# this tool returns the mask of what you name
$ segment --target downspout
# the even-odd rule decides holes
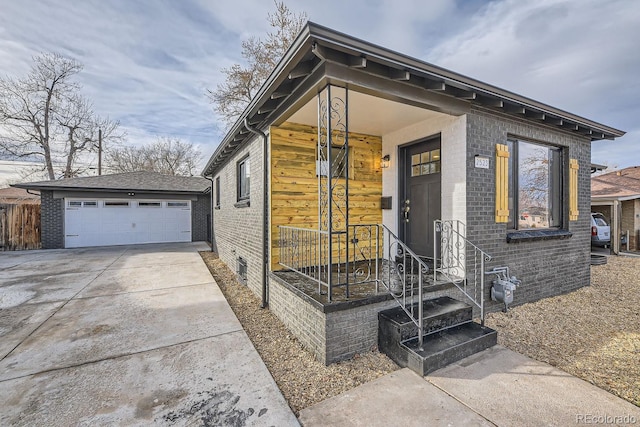
[[[268,183],[268,145],[267,136],[265,133],[258,129],[249,125],[247,117],[244,120],[244,126],[252,133],[262,138],[263,144],[263,220],[263,258],[262,297],[261,308],[265,308],[268,306],[267,289],[267,273],[269,266],[269,250],[268,227],[269,202]]]
[[[209,177],[203,175],[205,179],[209,180],[211,182],[210,191],[210,213],[211,217],[210,222],[211,237],[210,235],[211,240],[210,242],[211,248],[211,252],[214,252],[214,247],[213,243],[214,239],[213,234],[214,236],[214,202],[213,198],[214,188],[214,183],[213,176]]]

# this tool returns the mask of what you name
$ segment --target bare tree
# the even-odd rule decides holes
[[[91,103],[80,94],[80,87],[72,78],[82,70],[82,65],[76,61],[54,53],[46,53],[33,58],[34,64],[26,77],[19,79],[8,77],[0,79],[0,131],[3,135],[0,139],[0,153],[18,158],[38,158],[42,160],[49,179],[54,180],[56,176],[71,177],[83,172],[86,166],[81,167],[80,156],[84,153],[96,151],[98,128],[102,127],[105,132],[104,142],[117,141],[124,136],[118,129],[119,124],[108,119],[98,117],[94,112]]]
[[[264,39],[253,37],[242,42],[242,56],[246,62],[246,65],[235,64],[230,67],[221,70],[225,77],[225,81],[217,86],[216,90],[207,89],[207,95],[215,106],[215,110],[222,118],[228,126],[232,125],[242,113],[292,43],[307,21],[306,13],[294,13],[281,1],[275,0],[275,12],[268,14],[268,21],[272,29]]]
[[[144,145],[139,147],[129,146],[114,149],[107,155],[107,165],[110,171],[117,172],[152,171],[170,175],[192,176],[197,172],[198,164],[201,158],[201,153],[191,144],[174,138],[160,137],[155,143]]]

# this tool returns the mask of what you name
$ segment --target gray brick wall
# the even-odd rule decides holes
[[[568,292],[590,284],[590,140],[549,126],[534,124],[528,121],[497,113],[475,106],[467,117],[467,234],[469,239],[494,257],[486,269],[505,265],[510,267],[512,273],[524,282],[516,291],[514,305]],[[567,148],[569,158],[576,158],[579,162],[578,207],[580,213],[578,221],[568,222],[568,159],[564,159],[566,165],[565,194],[565,221],[574,236],[563,240],[529,241],[517,243],[506,243],[507,225],[495,223],[495,145],[507,141],[507,134]],[[474,155],[488,156],[491,160],[491,169],[474,169]],[[503,308],[501,304],[489,302],[487,309],[493,311]],[[490,302],[487,288],[486,300]]]
[[[326,352],[327,340],[326,334],[327,320],[325,314],[309,302],[297,295],[280,283],[280,279],[276,277],[271,277],[269,283],[269,308],[283,323],[287,328],[301,343],[310,352],[321,362],[327,364]]]
[[[210,218],[209,216],[211,212],[211,201],[210,194],[206,194],[198,195],[197,200],[192,202],[192,241],[208,241],[207,231]]]
[[[53,199],[53,191],[42,190],[41,193],[41,240],[43,249],[58,249],[64,247],[64,199]]]
[[[315,355],[317,360],[326,365],[350,358],[357,354],[363,354],[377,348],[378,342],[378,313],[383,310],[397,307],[398,303],[394,300],[389,300],[377,303],[325,313],[320,308],[286,286],[278,276],[271,275],[269,283],[269,308],[283,323],[308,351]],[[463,300],[463,295],[454,287],[429,293],[424,299],[435,298],[446,295]]]
[[[264,199],[262,178],[263,174],[262,143],[261,139],[255,137],[251,143],[247,144],[233,156],[213,178],[220,177],[221,194],[220,209],[214,209],[214,248],[224,262],[235,272],[237,271],[237,257],[243,257],[248,262],[247,283],[248,287],[257,295],[261,295],[263,264],[263,245],[262,232]],[[244,158],[248,153],[250,161],[250,206],[236,207],[237,200],[236,187],[236,166],[238,161]]]

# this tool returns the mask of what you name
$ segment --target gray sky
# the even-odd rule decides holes
[[[593,143],[592,161],[620,167],[640,165],[640,14],[640,2],[633,0],[494,0],[351,0],[288,0],[287,4],[293,11],[305,11],[312,21],[435,64],[605,124],[628,132],[619,140]],[[157,135],[174,136],[197,144],[206,161],[223,137],[224,125],[216,117],[204,93],[207,88],[214,88],[223,78],[219,69],[240,61],[240,42],[252,36],[262,37],[269,29],[265,17],[274,8],[270,0],[79,0],[0,0],[0,73],[16,76],[24,74],[29,68],[32,56],[45,51],[54,51],[81,61],[85,67],[79,77],[84,93],[92,100],[97,111],[121,122],[131,144],[147,143]]]

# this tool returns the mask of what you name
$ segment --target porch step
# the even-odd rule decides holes
[[[402,367],[408,367],[420,374],[424,375],[470,355],[490,347],[497,343],[497,332],[472,321],[472,308],[467,304],[448,297],[441,297],[423,301],[423,308],[424,338],[422,351],[418,347],[418,328],[401,307],[383,311],[379,313],[379,328],[378,341],[379,349],[386,354]],[[417,314],[417,303],[412,307]]]
[[[407,367],[424,376],[434,371],[493,346],[497,343],[497,331],[474,322],[469,322],[459,326],[432,334],[424,337],[423,349],[419,351],[417,338],[402,343],[401,347],[406,348],[408,357]]]

